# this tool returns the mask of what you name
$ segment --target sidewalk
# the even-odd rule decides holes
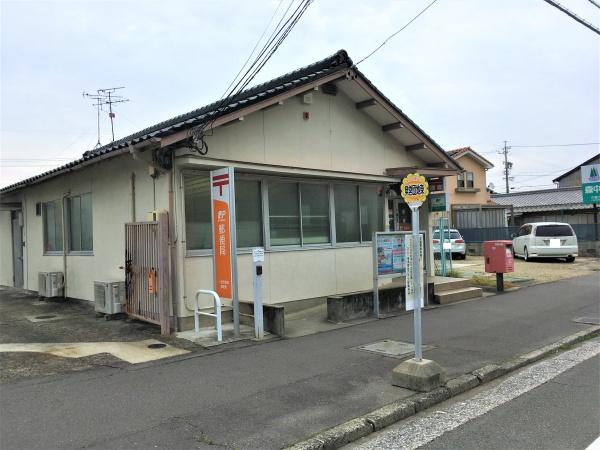
[[[280,448],[413,393],[390,385],[391,370],[400,360],[352,348],[386,339],[412,342],[412,316],[405,315],[299,338],[283,340],[207,355],[194,355],[125,368],[107,368],[5,384],[1,386],[0,448],[70,448],[86,446],[93,448],[208,448],[213,444],[233,448]],[[424,344],[434,346],[423,355],[441,364],[450,377],[533,350],[588,327],[572,320],[584,316],[599,316],[600,275],[596,274],[553,283],[543,284],[492,297],[424,311],[423,316]]]

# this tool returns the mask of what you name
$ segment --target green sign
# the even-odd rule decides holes
[[[429,198],[430,206],[432,212],[440,211],[444,212],[448,210],[447,194],[442,193],[440,194],[430,194]]]
[[[600,204],[600,164],[593,164],[595,165],[581,166],[582,190],[583,204]]]

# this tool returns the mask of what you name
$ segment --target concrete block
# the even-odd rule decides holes
[[[481,383],[486,383],[508,372],[500,366],[494,364],[490,364],[483,367],[472,372],[472,374],[478,378]]]
[[[375,431],[379,430],[403,419],[415,414],[415,407],[414,402],[407,400],[402,400],[387,405],[363,416],[372,426]]]
[[[418,362],[413,359],[410,359],[403,362],[392,370],[392,384],[398,386],[420,392],[427,392],[437,388],[444,384],[446,380],[445,372],[442,367],[433,361],[424,359]]]
[[[348,443],[359,439],[373,432],[373,426],[363,418],[357,418],[320,433],[313,438],[323,442],[323,450],[337,449]]]
[[[441,387],[428,392],[416,395],[410,398],[413,403],[414,401],[415,411],[417,413],[431,407],[448,399],[451,397],[450,390],[445,387]]]
[[[467,391],[478,386],[480,383],[479,379],[475,376],[471,374],[466,374],[450,380],[446,384],[446,388],[448,388],[451,396],[455,396]]]

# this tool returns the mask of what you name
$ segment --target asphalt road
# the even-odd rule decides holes
[[[400,360],[353,349],[358,346],[384,339],[412,341],[412,315],[403,315],[319,334],[215,353],[134,366],[109,367],[0,384],[0,448],[21,449],[48,448],[208,448],[215,444],[230,448],[271,449],[289,445],[324,429],[349,420],[412,393],[391,385],[391,370]],[[453,376],[536,349],[589,326],[574,322],[574,318],[598,313],[599,277],[595,275],[540,285],[501,295],[423,311],[424,343],[433,347],[423,355],[437,361]]]
[[[506,378],[439,405],[412,418],[401,422],[349,446],[353,449],[378,449],[413,448],[437,450],[444,449],[586,449],[600,434],[600,342],[595,341],[595,356],[585,359],[574,356],[561,355]],[[560,367],[559,359],[568,365],[569,361],[575,361],[574,366],[563,371]],[[548,368],[555,369],[555,373],[548,374]]]

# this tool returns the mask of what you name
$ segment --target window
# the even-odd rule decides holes
[[[459,188],[463,188],[465,187],[465,183],[464,172],[459,172],[457,175],[457,187]]]
[[[371,241],[373,233],[376,231],[381,231],[383,228],[383,197],[378,194],[379,186],[369,185],[359,185],[360,205],[361,235],[361,241]]]
[[[289,182],[272,180],[268,184],[270,236],[271,245],[275,246],[288,245],[301,245],[298,184]]]
[[[93,250],[92,206],[91,199],[91,193],[88,193],[67,198],[67,212],[69,232],[68,234],[69,250],[70,252],[84,251],[89,252]]]
[[[380,186],[374,185],[364,185],[340,184],[334,186],[334,193],[336,228],[336,242],[342,243],[351,242],[366,242],[371,241],[373,232],[383,230],[383,197],[379,195]]]
[[[184,176],[184,195],[185,215],[186,237],[186,248],[189,250],[201,250],[212,249],[211,207],[210,200],[210,189],[209,185],[210,181],[208,173],[186,173]]]
[[[258,180],[235,179],[236,230],[237,248],[263,246],[262,208],[261,193],[261,182]]]
[[[573,231],[569,225],[545,225],[541,226],[536,226],[536,236],[541,237],[556,237],[573,236]]]
[[[61,200],[56,200],[50,202],[44,203],[42,208],[43,212],[44,244],[44,252],[62,252],[63,248],[62,214]]]
[[[302,228],[302,238],[303,244],[321,244],[330,243],[329,196],[329,185],[325,184],[306,184],[302,183],[300,186],[301,196]]]
[[[428,180],[429,186],[429,191],[432,192],[439,192],[444,190],[444,183],[443,178],[432,178]]]
[[[336,229],[336,241],[341,243],[350,242],[360,242],[360,218],[358,202],[358,186],[349,184],[345,185],[334,185],[334,192],[335,217]]]
[[[473,172],[466,172],[466,187],[469,188],[474,188],[474,179]]]

